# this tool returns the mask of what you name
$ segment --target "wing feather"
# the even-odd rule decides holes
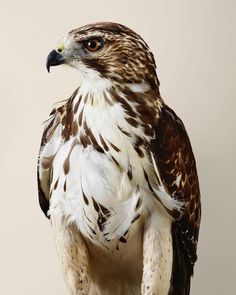
[[[79,88],[77,88],[72,94],[70,98],[65,100],[60,101],[56,103],[54,108],[50,114],[49,119],[45,122],[45,126],[44,131],[42,137],[38,160],[37,172],[38,192],[39,203],[41,208],[45,215],[49,218],[47,213],[48,213],[50,202],[50,193],[51,181],[53,177],[53,161],[56,154],[63,141],[63,140],[67,140],[72,132],[73,108],[72,110],[73,101],[78,92]]]
[[[156,131],[156,137],[151,143],[150,148],[163,185],[172,198],[174,198],[183,203],[184,208],[181,215],[172,212],[174,219],[172,226],[173,248],[172,286],[169,295],[187,295],[190,291],[190,279],[193,274],[193,268],[197,258],[197,245],[199,228],[201,211],[200,198],[200,193],[198,179],[195,161],[188,135],[182,122],[174,112],[167,105],[163,105],[157,124]]]
[[[50,185],[52,177],[52,164],[53,154],[51,151],[52,155],[50,156],[45,154],[45,147],[51,139],[53,135],[53,133],[58,124],[56,110],[54,109],[51,113],[49,119],[45,122],[45,126],[41,142],[39,154],[38,158],[37,173],[38,194],[39,204],[46,217],[49,218],[47,214],[47,213],[49,209],[50,189]]]

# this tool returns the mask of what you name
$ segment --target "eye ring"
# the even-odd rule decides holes
[[[93,39],[86,40],[84,43],[85,48],[90,52],[96,52],[100,50],[104,45],[104,43],[102,39],[96,38],[91,38]]]

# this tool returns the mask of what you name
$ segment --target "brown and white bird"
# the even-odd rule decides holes
[[[74,68],[81,74],[82,80],[81,84],[73,93],[70,98],[56,105],[45,124],[39,156],[38,173],[39,203],[46,216],[50,218],[53,232],[66,283],[72,295],[86,294],[109,295],[155,294],[164,295],[186,295],[190,293],[190,281],[197,257],[196,253],[201,211],[198,179],[194,157],[188,136],[182,122],[171,108],[167,106],[161,97],[154,58],[147,44],[137,33],[122,25],[113,23],[95,23],[71,31],[49,55],[47,59],[47,68],[65,63]]]

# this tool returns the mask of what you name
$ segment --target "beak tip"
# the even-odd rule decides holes
[[[65,59],[63,55],[59,53],[55,50],[54,50],[50,52],[47,58],[46,63],[46,67],[49,74],[50,72],[50,68],[51,66],[55,66],[65,63]]]

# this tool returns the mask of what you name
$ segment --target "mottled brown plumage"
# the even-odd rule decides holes
[[[48,57],[47,68],[64,63],[76,68],[82,73],[83,81],[68,100],[59,104],[52,112],[44,130],[39,158],[38,169],[39,201],[43,212],[51,218],[59,253],[63,258],[65,278],[72,295],[97,294],[97,290],[106,294],[135,294],[188,295],[190,291],[190,280],[197,257],[197,245],[201,211],[199,186],[195,162],[190,142],[182,122],[173,111],[164,103],[159,91],[159,86],[154,58],[148,46],[140,36],[123,25],[111,23],[96,23],[72,31]],[[67,253],[72,245],[78,252],[78,244],[82,248],[80,260],[75,260]],[[84,269],[88,277],[78,286],[77,281]],[[61,242],[61,235],[71,239],[69,247]],[[126,263],[135,265],[136,270],[126,268]],[[79,241],[73,240],[73,231]],[[91,257],[87,256],[89,250]]]
[[[98,30],[104,41],[108,43],[109,49],[101,57],[89,59],[85,58],[84,62],[89,68],[93,68],[105,77],[117,82],[120,86],[126,83],[139,83],[143,81],[148,81],[154,90],[157,91],[159,84],[155,70],[156,67],[154,58],[152,53],[148,50],[148,46],[142,38],[136,33],[130,29],[120,24],[108,23],[95,23],[97,24],[88,25],[71,31],[70,33],[77,42],[84,40],[88,37],[90,38],[93,33],[96,37]]]
[[[151,142],[151,150],[154,154],[154,158],[158,167],[161,179],[170,194],[175,198],[182,201],[184,205],[184,209],[181,215],[177,212],[173,212],[173,216],[177,219],[172,223],[172,234],[174,238],[174,255],[172,277],[173,288],[169,294],[188,294],[190,289],[190,282],[189,277],[193,276],[193,268],[197,258],[196,254],[201,211],[200,200],[200,194],[196,166],[190,142],[184,126],[182,122],[173,111],[167,105],[162,108],[161,116],[157,124],[156,131],[156,139]],[[179,185],[175,183],[178,176],[180,176]]]

